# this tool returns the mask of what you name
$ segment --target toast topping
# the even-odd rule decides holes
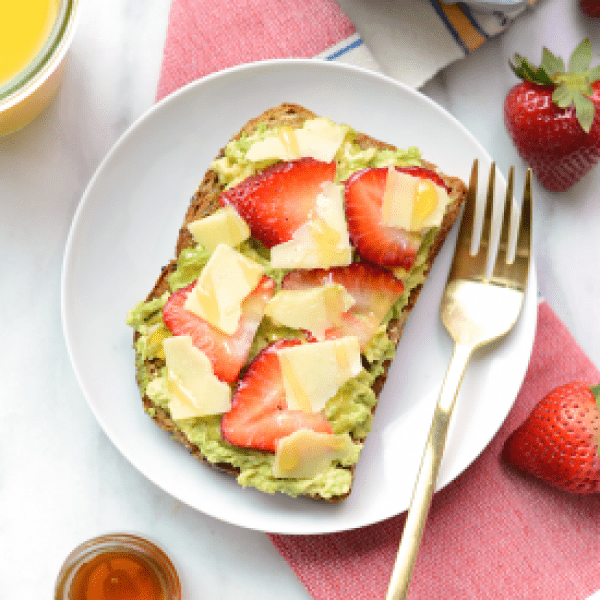
[[[172,418],[177,420],[227,412],[231,407],[231,391],[228,385],[220,381],[214,374],[211,363],[205,353],[194,347],[190,336],[167,337],[162,341],[165,354],[167,374],[167,386],[170,398],[169,407]]]
[[[331,425],[322,414],[290,409],[287,403],[283,377],[278,356],[278,352],[283,348],[296,346],[300,341],[280,340],[262,350],[250,365],[240,382],[233,396],[231,410],[223,415],[221,422],[221,431],[225,440],[236,446],[275,452],[279,440],[302,428],[320,432],[333,433]]]
[[[408,270],[413,267],[422,240],[419,230],[438,223],[439,217],[443,215],[448,201],[448,197],[443,180],[434,171],[420,167],[396,167],[392,168],[367,168],[353,174],[345,183],[346,212],[351,242],[363,258],[381,266],[402,268]],[[429,182],[420,191],[419,184],[420,179],[432,182],[437,196],[437,187],[441,188],[435,210],[430,211],[431,191]],[[415,181],[406,178],[411,176]]]
[[[216,376],[221,380],[230,383],[235,382],[243,366],[247,362],[253,340],[264,313],[264,307],[275,291],[275,282],[267,277],[263,277],[257,286],[241,303],[241,317],[236,331],[230,335],[224,333],[202,318],[185,308],[186,301],[198,281],[178,290],[169,297],[163,310],[163,321],[173,336],[190,335],[194,346],[204,352],[210,360]]]
[[[308,430],[299,430],[280,440],[277,446],[273,468],[273,476],[280,478],[312,478],[323,471],[334,461],[345,461],[353,454],[353,444],[348,434],[342,435],[335,435],[315,432]]]
[[[340,386],[349,379],[358,375],[362,369],[359,344],[357,337],[350,336],[339,339],[303,344],[281,349],[277,352],[283,379],[286,402],[289,409],[307,412],[318,412],[322,410],[329,399],[335,396]]]
[[[336,124],[326,118],[316,118],[304,122],[302,128],[294,129],[288,126],[283,126],[278,128],[275,135],[269,136],[262,140],[255,142],[246,153],[246,159],[255,162],[273,159],[278,159],[287,161],[303,157],[310,157],[323,162],[329,162],[333,160],[349,129],[347,126]]]
[[[294,232],[291,240],[276,245],[271,248],[271,263],[274,268],[327,268],[332,266],[347,265],[351,263],[351,249],[345,215],[342,186],[328,182],[323,184],[322,190],[316,198],[314,210],[308,215],[309,219]]]
[[[346,267],[335,267],[331,269],[317,269],[291,272],[284,277],[282,284],[283,290],[304,290],[329,284],[340,284],[353,299],[354,303],[340,317],[341,323],[326,330],[325,337],[332,339],[353,335],[358,337],[361,349],[365,348],[373,336],[378,330],[383,320],[392,306],[404,291],[404,284],[387,270],[367,263],[351,263]]]
[[[225,244],[219,244],[208,261],[194,287],[190,292],[184,304],[185,309],[202,318],[225,334],[232,335],[237,330],[242,312],[241,305],[243,300],[254,290],[264,273],[264,267],[248,258]]]
[[[279,324],[289,327],[308,331],[318,339],[324,338],[326,331],[332,328],[336,328],[342,326],[342,316],[354,303],[354,299],[347,292],[343,286],[335,283],[328,283],[318,287],[303,289],[278,291],[268,303],[265,309],[265,314]]]
[[[236,247],[250,237],[250,230],[246,222],[242,219],[233,206],[226,206],[216,210],[214,213],[196,220],[188,224],[188,228],[195,241],[203,246],[208,252],[213,252],[218,245],[222,243],[232,247]]]
[[[405,172],[389,167],[387,173],[381,211],[381,221],[383,225],[402,229],[408,231],[418,232],[426,228],[437,227],[441,224],[446,207],[450,200],[445,188],[426,178],[415,177]]]
[[[287,162],[279,162],[245,179],[219,196],[220,206],[233,205],[249,225],[252,235],[268,248],[290,240],[296,231],[315,215],[317,198],[323,191],[323,184],[334,180],[336,169],[335,162],[322,162],[308,157]]]

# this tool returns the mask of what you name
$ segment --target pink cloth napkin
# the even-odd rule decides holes
[[[537,335],[526,379],[506,422],[482,454],[460,477],[435,495],[409,593],[411,599],[459,598],[584,599],[600,587],[600,495],[580,496],[565,493],[515,472],[502,463],[499,456],[504,440],[525,418],[536,402],[555,386],[575,378],[600,383],[600,374],[546,302],[539,304]],[[208,73],[245,62],[278,57],[312,57],[355,34],[355,28],[333,0],[174,0],[171,9],[157,99]],[[378,524],[352,531],[318,536],[268,536],[315,600],[384,598],[405,519],[403,514]]]
[[[171,7],[167,37],[157,95],[159,99],[185,84],[210,73],[243,63],[276,58],[311,58],[347,38],[355,32],[354,26],[333,0],[188,0],[174,0]]]

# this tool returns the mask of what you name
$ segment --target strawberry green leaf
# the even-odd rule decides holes
[[[551,77],[557,73],[563,73],[565,70],[564,63],[561,57],[557,57],[548,50],[545,46],[543,49],[542,61],[541,66],[550,77]]]
[[[569,87],[565,85],[561,85],[554,90],[552,97],[553,102],[561,108],[565,108],[570,107],[574,100],[574,93]]]
[[[530,69],[526,59],[523,59],[520,55],[516,54],[514,58],[514,62],[509,61],[509,65],[515,74],[519,77],[525,80],[531,80],[535,72]]]
[[[569,60],[569,73],[579,73],[587,71],[589,68],[592,56],[592,48],[589,39],[585,39],[574,50]]]
[[[517,54],[516,53],[513,63],[509,61],[509,64],[514,73],[520,78],[524,80],[529,81],[543,85],[553,85],[553,80],[543,66],[537,67],[533,66],[527,59]]]
[[[588,78],[589,83],[591,83],[600,79],[600,65],[596,65],[598,66],[594,67],[588,71],[588,75],[587,80]]]
[[[581,126],[586,133],[589,133],[594,119],[595,107],[592,101],[588,98],[580,94],[575,94],[573,99],[577,118]]]

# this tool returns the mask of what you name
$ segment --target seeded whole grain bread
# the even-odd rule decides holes
[[[212,213],[219,207],[218,198],[223,188],[219,185],[217,173],[213,170],[209,169],[192,197],[177,239],[175,258],[167,265],[163,267],[154,287],[147,297],[147,301],[160,297],[168,288],[168,276],[176,269],[178,257],[183,250],[196,245],[187,227],[189,223]],[[432,163],[422,160],[424,166],[437,172],[448,187],[451,200],[437,234],[426,259],[425,275],[427,275],[434,260],[459,214],[466,192],[465,184],[458,178],[445,175]],[[305,120],[317,117],[312,111],[293,103],[284,103],[276,107],[268,109],[264,113],[248,122],[231,140],[238,140],[243,133],[251,134],[261,122],[274,127],[284,125],[294,128],[301,127]],[[156,404],[145,394],[142,400],[145,408],[159,426],[170,434],[173,439],[187,447],[194,457],[209,464],[198,447],[190,441],[171,418],[168,412]],[[387,330],[388,336],[397,348],[405,321],[414,306],[422,287],[421,283],[412,290],[408,301],[402,312],[402,318],[390,321]],[[356,141],[362,149],[373,147],[377,149],[394,149],[394,146],[375,139],[363,133],[357,133]],[[378,398],[385,382],[391,361],[385,361],[383,373],[374,381],[373,390]],[[164,364],[164,360],[154,358],[147,361],[145,365],[149,373],[160,369]],[[325,498],[319,495],[310,495],[315,499],[333,502],[341,501],[349,495],[350,489],[346,494]],[[212,465],[233,475],[238,475],[238,470],[228,463],[219,463]],[[225,149],[222,149],[216,158],[222,157]],[[139,334],[135,333],[134,343]],[[354,442],[364,442],[363,438]],[[354,466],[350,470],[354,472]]]

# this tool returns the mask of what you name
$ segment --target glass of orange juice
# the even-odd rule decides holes
[[[64,58],[71,43],[75,28],[78,0],[0,0],[0,136],[21,128],[28,123],[46,107],[54,96],[59,86],[63,70]]]

